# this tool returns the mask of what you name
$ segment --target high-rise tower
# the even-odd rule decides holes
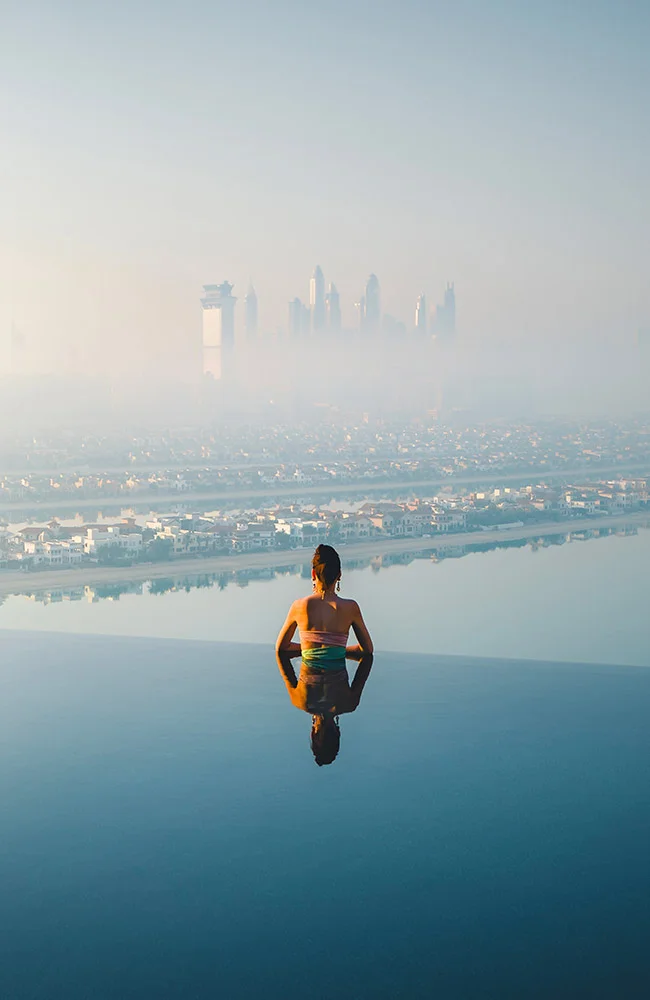
[[[232,294],[232,285],[226,281],[219,285],[203,285],[202,314],[203,374],[217,380],[229,375],[234,351],[234,312],[236,299]]]
[[[325,286],[323,272],[319,265],[315,267],[310,283],[310,307],[312,331],[317,332],[324,330],[326,320],[325,293]]]
[[[303,304],[299,298],[295,298],[289,302],[289,335],[291,340],[296,341],[300,340],[305,334],[308,334],[311,314],[307,306]]]
[[[362,325],[369,331],[378,330],[381,319],[381,310],[380,289],[379,282],[375,274],[371,274],[367,280],[365,292],[365,305]]]
[[[245,329],[247,341],[251,342],[256,340],[258,331],[258,300],[254,289],[251,283],[249,287],[245,300]]]
[[[331,332],[337,332],[341,330],[341,318],[340,299],[339,294],[334,284],[330,283],[328,292],[325,298],[326,309],[327,327]]]
[[[427,316],[426,297],[422,292],[417,300],[415,312],[415,330],[420,334],[425,335],[427,331]]]
[[[455,297],[454,282],[448,283],[445,292],[444,303],[447,331],[449,335],[453,336],[456,331],[455,302]]]
[[[435,313],[434,327],[433,331],[436,337],[443,340],[452,338],[456,331],[455,302],[455,296],[454,283],[448,282],[446,286],[443,304],[437,306]]]

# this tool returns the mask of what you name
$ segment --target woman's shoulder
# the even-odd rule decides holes
[[[320,600],[313,594],[308,594],[295,600],[292,607],[295,614],[305,613],[308,611],[309,607],[315,604],[321,604]]]

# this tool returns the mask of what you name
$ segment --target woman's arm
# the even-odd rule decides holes
[[[355,711],[358,706],[366,682],[369,676],[373,662],[373,654],[365,654],[361,656],[354,677],[350,686],[350,712]]]
[[[284,651],[280,652],[276,652],[276,658],[279,669],[287,687],[290,693],[298,687],[298,680],[291,662],[291,657]]]
[[[352,602],[353,606],[353,616],[351,626],[359,643],[357,647],[348,647],[346,650],[346,655],[353,656],[360,654],[372,654],[374,650],[373,642],[364,621],[360,608],[356,602]]]
[[[300,653],[300,645],[291,641],[297,627],[296,607],[298,602],[294,602],[289,610],[287,617],[276,641],[276,652]]]

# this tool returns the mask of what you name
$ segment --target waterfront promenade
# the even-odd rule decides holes
[[[154,563],[141,563],[128,567],[85,566],[78,568],[25,572],[0,570],[0,596],[60,588],[160,579],[171,575],[269,568],[309,563],[312,553],[312,548],[277,550],[173,560]],[[535,525],[526,525],[509,528],[447,533],[403,539],[375,537],[362,542],[336,545],[344,561],[399,553],[433,551],[470,545],[523,540],[590,530],[622,528],[626,526],[650,526],[650,513],[645,511],[611,516],[578,517]]]

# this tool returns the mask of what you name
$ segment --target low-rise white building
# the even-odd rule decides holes
[[[107,547],[119,548],[124,554],[134,556],[139,554],[142,549],[143,536],[141,532],[125,531],[122,525],[109,525],[101,528],[96,527],[88,528],[83,539],[83,551],[90,556],[96,556],[101,549]]]
[[[273,524],[254,522],[250,522],[246,524],[240,524],[232,536],[232,543],[234,551],[241,552],[268,550],[275,546],[276,528]]]
[[[278,519],[275,523],[275,532],[282,532],[290,536],[291,540],[298,546],[311,545],[315,546],[326,541],[329,528],[328,522],[320,519],[314,520],[294,520]]]
[[[466,511],[457,509],[433,508],[431,521],[433,529],[437,532],[446,532],[462,530],[466,528],[468,515]]]
[[[73,539],[61,541],[42,541],[37,539],[25,541],[24,545],[23,558],[29,559],[33,565],[62,566],[67,567],[81,563],[83,556],[83,541]]]

